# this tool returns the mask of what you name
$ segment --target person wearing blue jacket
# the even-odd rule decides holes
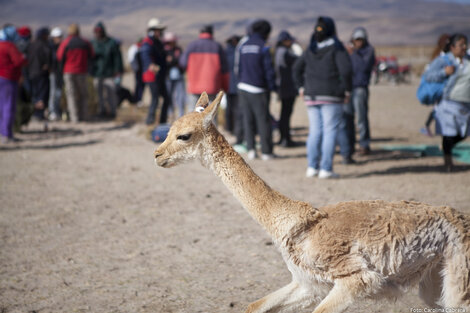
[[[273,158],[273,145],[271,123],[271,117],[269,111],[269,100],[270,92],[276,90],[275,81],[275,73],[269,49],[265,45],[271,31],[271,24],[265,20],[259,20],[254,22],[250,28],[250,33],[246,39],[239,46],[238,51],[239,55],[238,64],[238,86],[239,103],[243,111],[245,140],[247,145],[249,159],[253,159],[257,157],[255,146],[256,129],[260,136],[262,154],[261,156],[262,160],[269,160]]]
[[[433,82],[441,82],[446,80],[442,98],[436,108],[436,134],[442,135],[442,147],[444,158],[444,167],[447,172],[453,172],[452,150],[455,145],[470,135],[470,61],[466,59],[466,50],[468,46],[468,41],[466,35],[457,33],[451,36],[449,40],[449,51],[443,56],[436,58],[430,65],[424,74],[426,81]]]

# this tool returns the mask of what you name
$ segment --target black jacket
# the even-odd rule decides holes
[[[293,74],[294,82],[297,88],[304,87],[304,96],[313,100],[322,100],[336,102],[341,102],[345,95],[346,91],[350,92],[352,89],[352,68],[350,58],[347,52],[342,45],[333,44],[322,48],[317,48],[314,53],[311,49],[307,49],[301,57],[294,63]]]
[[[27,50],[28,68],[30,78],[34,78],[43,75],[47,75],[51,69],[52,65],[52,50],[48,42],[46,41],[36,39],[29,45]]]

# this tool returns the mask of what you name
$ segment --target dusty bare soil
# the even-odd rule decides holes
[[[291,277],[278,252],[260,226],[256,224],[214,175],[196,162],[171,169],[156,168],[152,154],[156,145],[145,137],[146,130],[135,109],[123,106],[117,122],[98,122],[73,125],[61,122],[50,124],[50,131],[43,134],[41,124],[33,123],[18,135],[22,142],[0,147],[0,312],[243,312],[247,304],[287,284]],[[317,206],[340,201],[360,199],[415,200],[437,205],[449,205],[470,214],[470,165],[458,164],[456,173],[444,174],[439,157],[424,157],[381,149],[385,144],[439,144],[440,138],[428,138],[417,132],[430,110],[418,104],[414,97],[416,85],[385,85],[371,86],[370,116],[373,140],[371,156],[357,157],[358,165],[342,165],[340,156],[335,157],[335,170],[343,176],[338,180],[305,179],[306,159],[305,146],[291,149],[276,148],[279,159],[268,162],[257,160],[248,162],[260,176],[276,189],[293,198],[307,201]],[[423,307],[415,289],[393,303],[362,301],[351,307],[350,312],[410,312],[411,308]],[[305,142],[308,123],[303,103],[297,102],[293,119],[295,140]],[[273,114],[278,115],[278,106],[273,103]]]

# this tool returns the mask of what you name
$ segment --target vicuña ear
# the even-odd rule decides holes
[[[209,98],[206,92],[203,92],[195,105],[195,111],[200,113],[203,112],[208,105],[209,103]]]
[[[220,91],[215,98],[204,111],[203,114],[205,114],[203,122],[203,125],[206,129],[212,122],[212,121],[215,117],[219,107],[222,98],[225,92],[221,91]]]

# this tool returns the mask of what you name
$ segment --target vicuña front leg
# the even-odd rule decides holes
[[[294,281],[278,290],[249,305],[245,313],[260,313],[264,312],[275,313],[299,312],[300,310],[312,307],[319,299],[313,296],[309,291],[309,290],[301,286],[296,282]]]

